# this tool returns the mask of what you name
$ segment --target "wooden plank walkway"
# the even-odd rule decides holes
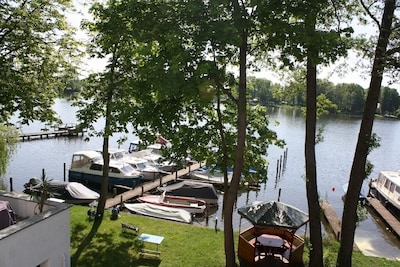
[[[391,214],[381,203],[378,199],[372,197],[368,197],[367,199],[370,205],[386,223],[390,228],[391,228],[392,232],[396,234],[399,239],[400,236],[400,224],[396,217]]]
[[[144,193],[154,189],[163,184],[171,181],[176,180],[181,177],[196,169],[200,168],[203,165],[199,163],[196,163],[192,165],[178,171],[174,173],[158,178],[151,182],[147,182],[137,186],[133,189],[127,191],[112,198],[107,199],[105,206],[105,209],[107,209],[120,204],[135,197],[142,196]]]
[[[340,241],[341,235],[341,220],[334,210],[332,206],[325,200],[322,200],[320,204],[325,216],[325,217],[329,224],[335,236],[336,240]]]

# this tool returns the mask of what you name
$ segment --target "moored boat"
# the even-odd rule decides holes
[[[93,151],[81,151],[73,153],[71,165],[69,171],[69,181],[77,181],[83,183],[88,183],[101,184],[103,173],[103,161],[102,156],[99,152]],[[121,185],[121,186],[134,187],[141,182],[142,174],[136,170],[129,164],[113,160],[110,160],[109,165],[109,175],[108,182],[110,186]]]
[[[183,209],[191,213],[198,214],[204,213],[206,206],[206,202],[200,199],[189,197],[174,196],[166,195],[164,191],[162,195],[155,195],[149,194],[138,198],[138,202],[139,201],[143,203],[148,203],[161,206]]]
[[[206,182],[214,184],[223,184],[224,182],[224,175],[219,168],[211,167],[202,167],[198,169],[189,173],[189,178],[202,181],[202,182]],[[229,168],[228,173],[228,185],[231,182],[233,174],[233,170]]]
[[[166,186],[159,187],[158,190],[162,192],[166,192],[167,195],[178,196],[188,197],[192,197],[206,201],[207,205],[214,206],[218,205],[218,195],[213,185],[208,183],[199,182],[193,181],[187,181],[183,180],[183,181]]]
[[[156,178],[158,178],[161,176],[169,173],[164,171],[159,168],[155,166],[150,165],[148,161],[144,158],[140,158],[132,156],[126,151],[122,149],[109,149],[110,160],[114,160],[119,161],[131,165],[135,170],[139,171],[142,175],[142,181],[152,181]],[[102,153],[101,149],[100,150],[95,150],[101,153]]]
[[[399,212],[400,210],[400,171],[381,171],[376,179],[371,180],[369,184],[370,188],[370,194],[376,198],[380,200],[387,206],[388,204],[392,206]]]
[[[175,221],[186,223],[192,223],[192,218],[191,213],[187,211],[182,209],[168,207],[146,203],[125,203],[124,206],[126,208],[130,211],[138,214],[152,217]]]
[[[76,182],[67,182],[55,180],[48,181],[50,189],[52,192],[53,198],[60,199],[64,200],[66,203],[75,204],[88,204],[96,200],[100,197],[99,193],[92,190],[80,183]],[[32,178],[28,183],[24,184],[24,193],[31,195],[40,194],[40,180]]]

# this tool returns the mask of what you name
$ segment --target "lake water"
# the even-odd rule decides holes
[[[307,212],[307,204],[304,178],[305,170],[304,149],[305,127],[305,120],[298,112],[280,109],[270,109],[270,126],[278,133],[278,137],[285,140],[287,144],[286,148],[271,147],[268,152],[268,159],[270,163],[268,179],[267,183],[262,185],[259,191],[242,192],[238,197],[237,207],[250,204],[254,201],[262,201],[277,200],[280,189],[280,201],[287,203]],[[319,126],[325,126],[323,142],[317,144],[316,151],[319,195],[329,201],[339,216],[342,216],[343,204],[342,198],[343,192],[342,187],[348,180],[360,125],[360,118],[349,116],[331,116],[320,121]],[[23,191],[23,185],[32,177],[40,177],[43,168],[50,179],[64,179],[64,163],[69,168],[72,153],[76,151],[97,149],[102,147],[102,138],[91,138],[88,143],[81,137],[66,138],[62,137],[24,142],[20,142],[17,153],[13,157],[5,177],[7,182],[12,177],[15,191]],[[370,255],[400,260],[400,242],[390,233],[379,219],[368,213],[368,218],[360,224],[356,231],[356,244],[365,254]],[[373,130],[381,138],[380,147],[371,152],[369,159],[375,166],[371,177],[376,177],[380,170],[400,170],[399,160],[400,156],[400,121],[376,119]],[[53,107],[65,124],[77,122],[75,115],[76,108],[72,107],[68,101],[61,99]],[[221,214],[222,198],[219,207],[209,218],[208,227],[214,227],[216,219],[219,229],[223,226]],[[277,162],[284,154],[285,148],[288,151],[286,166],[281,176],[276,180]],[[235,210],[233,217],[235,230],[251,226],[246,220],[240,220],[239,216]],[[35,132],[46,126],[37,122],[29,126],[22,126],[22,132]],[[117,147],[117,140],[123,135],[117,134],[110,139],[110,146]],[[131,140],[136,139],[132,134],[121,147],[127,149]],[[205,225],[207,221],[203,218],[194,224]],[[101,130],[103,121],[99,121],[95,128]],[[368,192],[367,182],[363,189]],[[273,121],[279,121],[279,125],[275,125]]]

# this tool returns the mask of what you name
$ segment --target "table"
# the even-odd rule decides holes
[[[266,254],[267,255],[281,254],[283,251],[280,250],[284,249],[285,240],[277,235],[263,234],[259,236],[258,236],[256,241],[263,247],[261,248]]]
[[[164,237],[150,234],[143,233],[139,236],[138,240],[144,242],[152,243],[157,245],[157,249],[156,250],[142,249],[140,253],[139,252],[140,256],[146,256],[144,255],[150,256],[154,256],[159,257],[161,253],[159,251],[159,246],[162,242],[164,239]]]
[[[261,243],[264,246],[269,247],[278,248],[283,246],[285,242],[282,238],[276,235],[264,234],[263,234],[258,237],[257,236],[257,241]]]

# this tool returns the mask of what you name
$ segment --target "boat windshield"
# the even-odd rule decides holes
[[[126,174],[134,172],[135,170],[132,166],[128,164],[124,164],[121,168],[121,171]]]

